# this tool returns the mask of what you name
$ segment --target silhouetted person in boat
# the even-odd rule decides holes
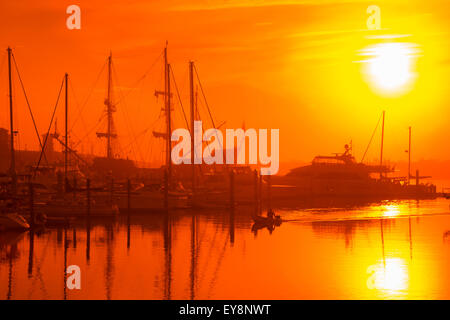
[[[272,220],[274,219],[274,213],[272,209],[269,209],[267,213],[267,217]]]

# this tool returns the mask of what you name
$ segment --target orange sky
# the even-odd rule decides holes
[[[188,60],[195,60],[210,107],[218,124],[226,120],[226,128],[246,127],[280,129],[280,162],[308,161],[315,155],[342,151],[344,144],[352,140],[357,159],[361,158],[382,110],[387,110],[386,123],[385,159],[405,161],[409,126],[413,127],[413,159],[449,159],[450,121],[448,82],[450,70],[449,55],[450,6],[447,1],[307,1],[221,0],[131,1],[4,1],[0,2],[0,47],[5,49],[0,52],[0,127],[8,127],[6,47],[12,46],[32,106],[40,133],[46,132],[64,71],[70,74],[73,90],[70,94],[71,110],[70,116],[72,140],[80,151],[104,152],[104,146],[94,135],[103,128],[98,124],[103,111],[107,74],[102,73],[98,81],[94,84],[110,50],[112,49],[117,78],[115,85],[116,99],[125,96],[118,104],[115,119],[120,137],[121,154],[135,159],[149,161],[156,165],[162,160],[161,143],[151,138],[151,129],[162,129],[162,121],[156,122],[163,102],[153,97],[154,90],[162,88],[162,66],[160,57],[166,38],[169,42],[169,55],[185,109],[188,105]],[[409,91],[394,96],[386,96],[376,91],[364,77],[359,51],[378,42],[404,42],[418,47],[418,55],[413,66],[416,78]],[[37,143],[19,83],[15,76],[16,123],[20,148],[37,149]],[[71,4],[80,5],[82,12],[82,30],[66,29],[66,7]],[[368,31],[366,7],[376,3],[381,9],[381,31]],[[367,157],[370,161],[378,158],[379,133]],[[63,105],[59,105],[58,114],[58,131],[63,131]],[[176,128],[183,125],[181,113],[176,111]],[[385,35],[398,35],[392,39],[386,39]],[[144,80],[138,81],[149,70]]]

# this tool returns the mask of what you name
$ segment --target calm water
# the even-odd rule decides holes
[[[0,299],[250,299],[450,299],[450,201],[442,199],[429,201],[409,201],[389,202],[355,208],[338,208],[278,211],[287,221],[271,232],[265,228],[252,233],[251,213],[237,208],[233,221],[228,212],[199,213],[194,217],[189,213],[173,213],[169,218],[132,216],[129,222],[125,216],[115,221],[92,222],[89,231],[83,221],[69,228],[49,229],[41,233],[0,233]],[[65,267],[77,264],[81,269],[82,290],[65,290]]]

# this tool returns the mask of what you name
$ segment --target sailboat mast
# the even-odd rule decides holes
[[[111,150],[112,122],[112,106],[111,102],[112,86],[112,53],[110,53],[108,60],[108,78],[107,99],[107,158],[111,160],[112,154]]]
[[[382,128],[381,143],[380,160],[380,179],[382,178],[382,174],[383,156],[384,138],[384,133],[385,115],[385,111],[383,111],[382,116]]]
[[[164,71],[165,85],[164,96],[165,100],[166,122],[166,164],[168,172],[168,178],[170,182],[172,169],[171,166],[171,103],[170,94],[171,96],[170,89],[170,64],[168,63],[167,46],[167,41],[164,50]]]
[[[194,162],[195,158],[194,156],[195,148],[194,144],[195,142],[194,136],[195,108],[194,83],[193,70],[194,66],[194,62],[190,60],[189,65],[189,69],[190,91],[190,102],[191,134],[191,154],[192,176],[192,188],[193,194],[195,191],[196,180],[195,177],[195,164]]]
[[[408,180],[408,185],[410,184],[411,170],[411,127],[409,127],[409,140],[408,157],[408,175],[407,182]]]
[[[14,134],[13,117],[13,106],[12,83],[12,71],[11,64],[12,50],[9,46],[7,49],[8,55],[8,67],[9,89],[9,95],[10,117],[10,158],[11,156],[10,172],[12,180],[12,193],[15,197],[16,194],[17,178],[16,174],[15,161]]]
[[[171,130],[172,132],[171,125],[171,101],[170,96],[171,92],[170,85],[170,64],[167,64],[167,132],[167,149],[168,171],[168,179],[170,182],[172,172],[172,168],[171,149],[172,146],[171,141]]]
[[[65,73],[65,141],[64,162],[64,192],[68,191],[67,190],[67,186],[68,182],[67,178],[68,164],[68,73]]]

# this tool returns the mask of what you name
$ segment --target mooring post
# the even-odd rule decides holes
[[[111,180],[110,191],[110,203],[111,205],[115,202],[113,200],[114,198],[114,179],[112,176]]]
[[[31,222],[30,224],[31,228],[34,228],[35,226],[35,220],[34,203],[34,190],[32,182],[30,180],[29,185],[30,205],[30,218]]]
[[[272,209],[271,204],[272,204],[271,193],[271,175],[268,175],[267,177],[267,181],[268,187],[267,185],[268,190],[267,188],[268,208],[269,210]]]
[[[256,169],[254,171],[254,201],[255,205],[258,205],[258,173]]]
[[[233,247],[235,240],[235,210],[233,205],[230,209],[230,222],[229,220],[230,228],[229,233],[230,239],[230,243]]]
[[[87,217],[90,218],[91,212],[91,204],[90,197],[91,199],[90,186],[90,179],[87,179],[86,183],[87,197]]]
[[[234,244],[235,232],[234,219],[235,221],[235,187],[234,170],[231,170],[230,173],[230,222],[229,220],[230,228],[230,244],[232,245]]]
[[[73,195],[74,199],[76,199],[77,191],[77,180],[76,176],[74,176],[73,183]]]
[[[230,208],[234,208],[235,204],[235,194],[234,175],[234,170],[231,170],[230,173]]]
[[[31,277],[33,272],[33,268],[34,252],[34,233],[35,233],[34,229],[32,229],[30,230],[29,239],[29,248],[28,267],[28,276]]]
[[[258,205],[260,212],[262,208],[262,198],[263,200],[262,193],[263,177],[260,173],[259,178],[259,191],[258,189],[259,197],[258,196],[259,203]]]
[[[168,173],[167,168],[164,172],[164,207],[167,212],[168,208],[168,204],[169,206],[168,199],[168,190],[169,186],[168,177]]]
[[[127,184],[127,249],[131,248],[130,247],[130,236],[131,230],[130,226],[131,202],[131,182],[129,178],[128,177]]]
[[[130,214],[131,208],[131,182],[129,178],[127,181],[127,209],[128,214]]]
[[[419,174],[419,170],[416,170],[416,186],[420,185],[419,184],[419,179],[420,181]]]

